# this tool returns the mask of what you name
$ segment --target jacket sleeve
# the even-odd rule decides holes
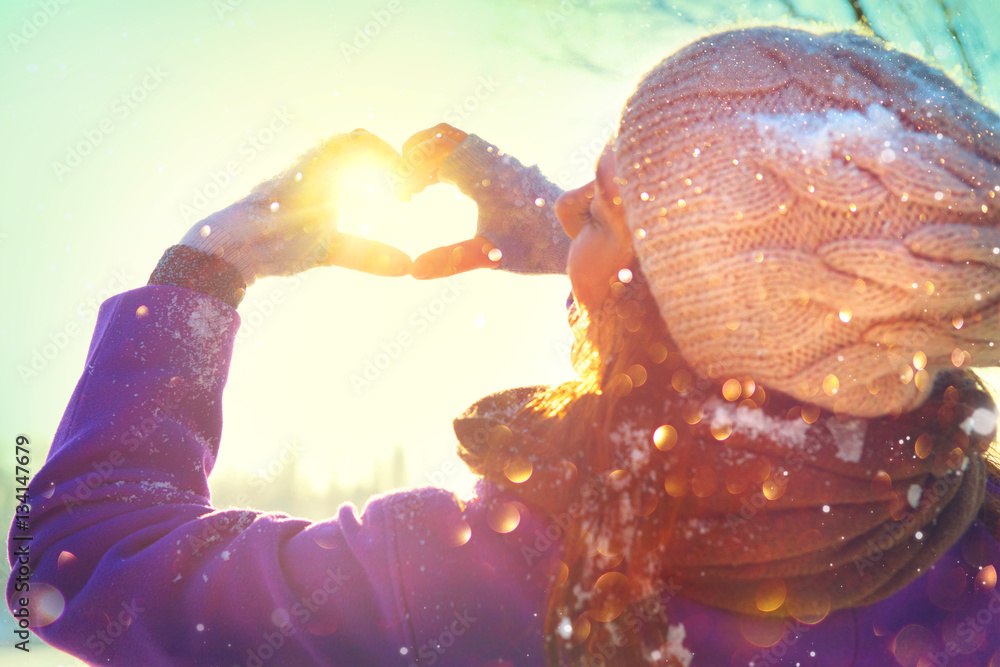
[[[211,507],[207,478],[218,452],[222,422],[222,395],[239,320],[234,308],[206,294],[174,286],[151,285],[112,297],[102,305],[84,371],[58,429],[47,460],[30,484],[31,629],[47,642],[94,664],[135,665],[409,665],[440,623],[442,591],[416,576],[459,555],[448,550],[460,545],[430,539],[460,508],[452,495],[438,490],[392,494],[370,501],[362,517],[348,504],[332,519],[315,523],[281,514]],[[494,569],[489,562],[464,567],[456,560],[456,590],[471,600],[497,590],[499,604],[527,609],[538,602],[481,575]],[[474,524],[484,554],[503,551],[499,535],[479,530],[485,519]],[[473,609],[457,608],[455,622],[484,617]],[[8,583],[8,605],[17,603],[13,576]],[[8,550],[12,561],[17,547],[12,532]],[[470,640],[487,626],[466,633]],[[439,608],[426,609],[432,598]]]
[[[511,272],[535,274],[564,274],[570,241],[554,212],[554,203],[563,191],[544,177],[537,166],[525,167],[521,162],[475,135],[469,135],[442,164],[438,172],[440,180],[457,185],[461,191],[475,201],[478,207],[477,233],[490,241],[503,252],[499,268]]]

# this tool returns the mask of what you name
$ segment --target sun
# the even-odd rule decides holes
[[[351,160],[336,177],[335,189],[338,197],[338,230],[343,232],[383,241],[392,244],[392,240],[386,237],[392,222],[400,217],[401,206],[392,193],[392,179],[396,177],[392,172],[371,163]]]
[[[401,178],[390,166],[373,164],[371,160],[352,159],[339,170],[333,187],[337,194],[337,229],[342,232],[380,241],[398,248],[413,258],[433,248],[464,240],[474,235],[476,230],[476,205],[452,185],[433,184],[407,202],[401,202],[395,197],[394,188]]]

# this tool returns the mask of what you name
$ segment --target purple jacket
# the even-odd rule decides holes
[[[33,624],[59,617],[35,632],[49,643],[92,663],[122,665],[541,665],[546,569],[559,552],[560,526],[525,508],[515,531],[501,535],[490,526],[490,503],[503,497],[487,485],[464,507],[451,493],[431,488],[403,490],[371,499],[361,516],[348,504],[329,520],[315,523],[281,514],[211,507],[207,479],[219,450],[222,397],[239,318],[234,308],[200,292],[169,286],[146,286],[114,297],[103,303],[83,375],[74,392],[46,462],[31,484],[31,589],[26,595],[8,584],[8,603],[15,610],[19,596],[30,595]],[[836,612],[814,626],[791,621],[762,621],[690,603],[669,581],[660,592],[672,622],[667,650],[686,665],[914,665],[923,653],[926,665],[996,665],[1000,659],[1000,588],[995,585],[1000,546],[976,523],[929,572],[892,597],[871,607]],[[649,618],[641,607],[626,611],[628,624]],[[599,653],[611,657],[618,648],[608,644]],[[9,541],[12,562],[21,543]]]
[[[26,592],[15,568],[8,585],[8,604],[16,614],[26,603],[35,632],[46,641],[91,663],[121,665],[293,665],[502,665],[541,666],[547,577],[561,551],[562,525],[521,504],[518,527],[505,535],[496,531],[495,503],[513,501],[485,483],[468,504],[434,488],[403,490],[370,499],[361,516],[347,504],[331,519],[315,523],[281,514],[211,507],[207,479],[218,452],[222,423],[222,395],[240,317],[232,306],[196,290],[153,284],[113,297],[102,305],[84,371],[61,422],[47,460],[31,481],[29,530],[13,526],[8,543],[10,563],[19,565],[26,543],[32,572]],[[662,654],[687,667],[743,665],[911,665],[1000,666],[1000,547],[981,525],[975,525],[928,573],[890,598],[870,607],[836,612],[817,624],[744,617],[686,601],[682,588],[667,580],[656,598],[623,612],[626,625],[646,623],[657,606],[665,605],[671,624]],[[552,203],[560,191],[539,174],[480,140],[464,142],[440,171],[479,204],[479,232],[504,249],[504,268],[523,272],[562,272],[568,243],[549,208],[526,205],[539,199]],[[620,650],[613,644],[599,646],[591,664],[600,665]],[[538,238],[523,238],[533,228]]]

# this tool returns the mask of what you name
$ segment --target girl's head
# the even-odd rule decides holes
[[[769,28],[732,31],[702,39],[664,60],[644,77],[623,111],[619,132],[599,158],[595,182],[561,196],[555,209],[572,241],[567,269],[576,299],[570,317],[577,340],[572,354],[581,380],[537,393],[487,448],[465,454],[476,471],[504,484],[506,462],[527,455],[535,473],[515,488],[524,499],[557,515],[580,506],[563,532],[565,578],[551,593],[546,629],[564,640],[549,645],[553,662],[571,645],[583,653],[610,636],[602,621],[655,594],[657,577],[665,581],[692,557],[699,567],[721,554],[705,537],[686,542],[681,526],[706,517],[702,507],[736,505],[756,488],[767,508],[837,506],[827,486],[802,481],[813,478],[850,486],[826,468],[821,455],[796,459],[809,474],[784,480],[781,459],[755,453],[754,426],[746,433],[716,432],[714,416],[747,409],[753,424],[774,423],[776,433],[837,432],[848,416],[881,417],[921,407],[906,419],[869,419],[863,446],[884,464],[910,459],[894,450],[928,424],[936,450],[916,453],[923,465],[954,466],[955,442],[966,442],[970,455],[993,435],[977,428],[963,440],[957,423],[977,409],[992,415],[993,404],[966,367],[998,364],[992,345],[1000,336],[1000,231],[999,118],[934,69],[853,33],[814,34],[797,30]],[[619,662],[632,665],[655,635],[639,639],[630,628]],[[775,527],[774,562],[799,548]],[[813,532],[808,547],[818,549],[840,534]],[[882,507],[862,474],[859,495]],[[926,400],[941,370],[962,368],[945,376],[933,400]],[[746,463],[728,469],[718,457],[727,451]],[[927,468],[915,483],[944,478],[942,470]],[[648,631],[670,621],[661,604]],[[683,595],[697,597],[696,585],[686,580]],[[770,561],[762,556],[754,567],[766,572]],[[775,435],[775,451],[790,445]],[[740,542],[738,529],[721,536]],[[767,526],[762,510],[754,525]]]
[[[1000,335],[1000,253],[1000,212],[1000,119],[940,73],[913,58],[852,33],[815,34],[781,27],[731,31],[705,38],[668,57],[645,76],[623,110],[619,131],[600,158],[595,182],[564,195],[556,209],[572,241],[568,269],[578,304],[593,311],[629,278],[628,267],[636,257],[671,336],[696,374],[720,383],[731,377],[749,376],[766,386],[844,414],[875,416],[912,409],[927,397],[937,371],[961,366],[998,364],[992,344]]]

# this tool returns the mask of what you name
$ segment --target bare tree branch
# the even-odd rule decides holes
[[[889,41],[885,36],[878,31],[870,21],[861,3],[861,0],[849,0],[849,3],[854,13],[856,21],[871,31],[872,34],[884,41]]]
[[[962,69],[971,82],[977,92],[981,91],[978,74],[972,63],[963,41],[957,30],[952,10],[948,5],[945,0],[938,0],[940,6],[945,17],[948,31],[957,46],[961,59]]]
[[[937,12],[914,11],[914,3],[897,0],[888,3],[883,0],[836,0],[831,4],[822,3],[823,11],[832,11],[833,7],[849,7],[856,23],[873,36],[887,42],[915,39],[923,46],[927,55],[932,56],[947,34],[952,41],[965,77],[981,95],[985,65],[973,59],[989,49],[979,31],[984,27],[964,14],[973,0],[919,0],[915,3],[925,9],[937,7],[942,12],[928,21]],[[565,29],[553,22],[557,18],[565,20],[574,12],[583,14],[598,11],[599,15],[640,19],[643,26],[651,35],[660,30],[689,26],[705,29],[733,23],[734,4],[720,0],[647,0],[638,7],[623,0],[612,0],[599,6],[589,5],[580,0],[549,0],[536,4],[536,0],[530,3],[531,7],[545,10],[554,32],[546,42],[531,49],[540,59],[564,63],[602,77],[613,77],[618,74],[606,61],[577,46]],[[771,0],[773,4],[762,2],[749,2],[751,8],[759,4],[762,10],[766,4],[768,16],[775,12],[797,20],[826,23],[831,21],[843,25],[844,18],[835,19],[833,13],[823,19],[811,14],[821,3],[808,4],[801,0]],[[600,31],[595,24],[588,22],[586,30]],[[800,6],[810,7],[805,13]]]

